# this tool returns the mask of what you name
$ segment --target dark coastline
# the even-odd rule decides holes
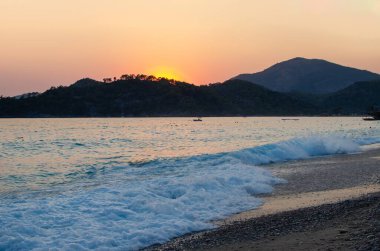
[[[176,116],[180,117],[239,116],[303,116],[362,115],[371,111],[378,106],[380,81],[357,82],[342,90],[327,94],[319,94],[288,92],[284,93],[271,90],[259,85],[249,82],[235,79],[224,82],[201,86],[197,86],[183,82],[165,79],[150,78],[141,76],[136,78],[118,79],[109,83],[104,83],[90,79],[82,79],[69,86],[53,87],[42,93],[30,93],[12,97],[0,97],[0,117],[167,117]]]
[[[289,115],[286,114],[282,115],[227,115],[223,116],[215,115],[209,115],[201,116],[193,115],[195,116],[186,115],[180,116],[182,115],[171,115],[149,116],[42,116],[44,115],[38,116],[0,116],[0,119],[79,119],[77,118],[85,119],[108,118],[187,118],[191,119],[199,117],[204,118],[255,118],[266,117],[271,118],[269,117],[288,118],[296,118],[319,117],[323,118],[334,117],[342,117],[340,118],[348,117],[359,118],[368,117],[368,115],[366,114],[341,115],[337,114],[329,115],[318,114],[314,115]],[[373,120],[374,122],[378,120]]]

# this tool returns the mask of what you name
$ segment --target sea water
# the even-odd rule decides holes
[[[79,250],[95,249],[108,250],[134,250],[165,241],[189,232],[213,228],[211,221],[245,210],[256,208],[263,203],[256,195],[271,192],[276,184],[286,181],[277,178],[267,171],[264,164],[331,154],[341,154],[359,152],[362,146],[380,142],[380,122],[365,122],[360,118],[332,118],[304,117],[292,120],[276,117],[253,117],[249,118],[206,118],[201,122],[195,122],[189,118],[145,118],[51,119],[0,119],[0,250],[44,250],[48,249]]]

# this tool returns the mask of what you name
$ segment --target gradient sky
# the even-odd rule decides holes
[[[275,63],[298,56],[310,58],[321,58],[341,64],[373,71],[380,72],[380,0],[164,0],[67,0],[63,1],[41,0],[0,0],[0,95],[13,95],[33,91],[43,91],[51,86],[68,85],[83,77],[100,78],[118,76],[124,73],[167,74],[194,84],[203,84],[225,80],[240,73],[254,72],[259,71]]]

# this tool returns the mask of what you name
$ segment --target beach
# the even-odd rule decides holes
[[[216,221],[217,229],[190,234],[175,239],[163,245],[150,246],[149,250],[380,250],[380,149],[368,149],[360,153],[330,156],[273,164],[265,166],[276,176],[285,179],[287,183],[277,185],[273,193],[261,197],[265,203],[258,209],[244,212],[234,215],[226,219]]]
[[[356,117],[303,117],[298,120],[284,120],[280,117],[254,117],[248,118],[208,118],[199,124],[187,118],[173,118],[57,119],[3,119],[0,157],[1,169],[0,190],[1,206],[0,250],[43,250],[50,249],[85,250],[89,249],[110,250],[137,250],[145,248],[168,249],[231,249],[230,245],[249,243],[245,247],[250,250],[252,241],[267,240],[273,244],[273,236],[282,235],[287,240],[295,240],[300,238],[287,237],[285,233],[293,233],[294,229],[306,231],[307,222],[298,224],[304,219],[312,221],[311,214],[301,211],[309,207],[323,217],[328,214],[318,208],[327,204],[335,205],[339,202],[360,198],[379,191],[379,152],[373,147],[380,142],[380,124],[370,123]],[[329,225],[316,217],[315,222],[324,226]],[[189,237],[210,236],[194,240],[185,240]],[[343,208],[335,212],[330,214],[339,216]],[[263,225],[253,224],[259,218]],[[278,216],[285,212],[288,217]],[[362,223],[358,230],[363,230]],[[287,228],[294,223],[294,228]],[[369,213],[364,211],[357,215]]]

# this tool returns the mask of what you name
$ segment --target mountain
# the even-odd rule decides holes
[[[364,114],[370,110],[374,107],[380,108],[380,80],[376,81],[358,82],[344,89],[330,95],[326,96],[323,100],[323,109],[327,112],[339,113],[344,114]]]
[[[79,80],[73,84],[72,83],[71,87],[80,88],[94,87],[98,86],[104,83],[88,78],[84,78],[80,80]]]
[[[289,96],[289,95],[269,90],[263,87],[246,81],[238,80],[230,80],[220,84],[215,84],[209,85],[206,89],[220,99],[225,107],[230,109],[233,114],[247,114],[247,112],[256,115],[292,115],[309,114],[314,113],[318,110],[314,105]]]
[[[238,80],[231,80],[224,83],[213,84],[206,86],[197,86],[165,79],[155,79],[151,80],[145,78],[130,78],[109,83],[104,83],[89,79],[81,80],[68,87],[62,87],[52,88],[38,95],[23,99],[7,98],[0,98],[0,117],[98,117],[121,116],[231,116],[242,115],[246,116],[253,115],[294,115],[313,114],[316,109],[313,105],[296,99],[285,94],[274,92],[249,82]]]
[[[343,66],[323,60],[317,59],[307,59],[298,57],[274,65],[264,71],[252,74],[242,74],[232,78],[248,81],[263,86],[271,90],[286,93],[293,92],[317,94],[321,94],[332,93],[341,90],[358,81],[380,80],[380,75],[367,71]]]
[[[380,80],[357,82],[337,92],[326,94],[290,93],[276,92],[247,81],[235,79],[224,82],[202,86],[197,86],[182,82],[142,75],[131,76],[108,83],[105,83],[90,79],[82,79],[67,87],[53,87],[42,93],[36,93],[13,97],[0,97],[0,117],[109,117],[132,116],[253,116],[318,115],[342,115],[365,114],[373,107],[380,107]]]

